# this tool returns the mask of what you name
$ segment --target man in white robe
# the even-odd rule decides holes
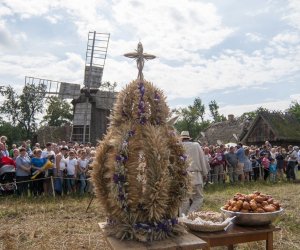
[[[187,156],[187,160],[189,164],[187,171],[191,178],[192,192],[184,201],[182,205],[181,212],[186,215],[194,211],[198,211],[203,203],[203,192],[204,180],[208,176],[209,166],[207,161],[206,161],[204,153],[199,143],[190,141],[189,131],[182,131],[181,134],[182,143],[186,151]]]

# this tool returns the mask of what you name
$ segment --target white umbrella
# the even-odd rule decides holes
[[[233,142],[230,142],[224,145],[227,147],[229,147],[233,146],[233,147],[237,146],[237,144]]]

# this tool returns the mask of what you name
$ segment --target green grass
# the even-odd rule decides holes
[[[226,184],[217,186],[211,185],[206,188],[205,191],[203,210],[219,211],[221,206],[237,192],[248,194],[257,191],[272,195],[277,200],[278,200],[284,209],[284,214],[275,221],[274,224],[282,229],[281,231],[274,234],[274,249],[284,249],[288,250],[293,249],[300,249],[300,241],[299,237],[300,233],[300,185],[292,183],[284,182],[272,184],[268,182],[260,181],[262,182],[252,182],[243,184],[230,185],[232,184]],[[260,242],[258,243],[241,244],[237,249],[264,249],[264,244]]]
[[[87,196],[80,197],[76,196],[57,198],[48,197],[32,198],[20,198],[9,196],[11,197],[0,197],[0,249],[92,249],[109,249],[102,234],[101,233],[97,223],[105,220],[105,214],[98,200],[94,199],[88,213],[85,212],[91,197]],[[228,184],[217,186],[211,185],[206,188],[204,192],[204,199],[203,210],[220,211],[220,207],[237,192],[246,193],[250,193],[257,190],[271,195],[280,202],[285,211],[284,213],[274,224],[280,227],[281,231],[274,233],[274,249],[300,249],[300,191],[300,185],[285,182],[273,184],[262,182],[252,183],[241,185],[232,185]],[[235,249],[265,249],[264,242],[255,242],[247,244],[241,244]]]

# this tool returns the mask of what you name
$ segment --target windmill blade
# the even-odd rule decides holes
[[[57,96],[63,99],[74,99],[79,97],[80,93],[80,84],[71,83],[63,82],[47,79],[39,78],[35,77],[25,76],[25,86],[31,84],[35,86],[42,85],[40,84],[45,85],[45,96],[46,98],[52,96]],[[38,91],[38,89],[36,93],[40,93]]]
[[[85,65],[84,84],[87,89],[91,88],[98,89],[101,85],[105,62],[107,55],[108,45],[110,37],[110,33],[99,33],[94,31],[88,33],[88,40],[87,45]]]
[[[60,87],[58,95],[60,97],[63,99],[74,99],[79,97],[80,95],[80,86],[79,84],[75,84],[63,82],[61,82],[60,85]]]

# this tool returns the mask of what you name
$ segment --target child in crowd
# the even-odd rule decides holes
[[[269,169],[270,173],[270,182],[274,183],[276,180],[277,168],[276,163],[274,158],[271,158]]]
[[[263,159],[262,159],[261,163],[264,169],[264,180],[266,181],[269,175],[269,170],[270,164],[269,155],[268,153],[264,153]]]

